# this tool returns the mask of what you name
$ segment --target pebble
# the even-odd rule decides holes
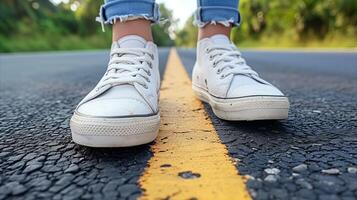
[[[0,186],[0,198],[1,200],[5,199],[6,196],[11,193],[10,189],[4,185],[2,186]]]
[[[58,167],[53,165],[46,165],[40,170],[48,173],[52,173],[61,171],[61,168]]]
[[[26,179],[26,175],[24,174],[14,174],[10,176],[9,179],[11,181],[21,182],[25,180]]]
[[[274,188],[270,190],[269,193],[272,198],[273,196],[273,199],[288,199],[289,194],[288,193],[286,190],[277,188]]]
[[[182,172],[178,173],[178,176],[182,177],[180,178],[189,179],[193,179],[200,178],[201,175],[198,173],[194,173],[190,171],[184,171],[186,172]]]
[[[15,162],[20,160],[26,155],[24,154],[19,154],[21,155],[17,155],[15,156],[9,157],[8,161],[14,161]]]
[[[305,164],[301,164],[296,166],[292,169],[294,172],[299,172],[300,173],[307,170],[307,165]]]
[[[305,180],[303,179],[299,179],[296,181],[296,185],[297,184],[304,188],[308,189],[312,189],[314,187],[312,185]]]
[[[25,157],[21,158],[25,160],[30,160],[34,159],[37,155],[36,153],[31,153],[27,154]]]
[[[263,171],[266,172],[268,174],[272,175],[276,175],[280,173],[280,170],[276,168],[268,168]]]
[[[119,185],[118,182],[114,181],[111,181],[109,182],[103,187],[102,192],[105,194],[110,193],[112,192],[117,190],[115,189],[117,189]]]
[[[53,155],[47,158],[47,160],[58,160],[59,159],[61,155],[59,154],[55,154],[57,155]]]
[[[117,189],[120,193],[121,197],[127,197],[134,193],[138,192],[139,189],[137,188],[139,187],[133,184],[127,184],[122,186],[121,186]]]
[[[73,190],[65,194],[64,193],[63,200],[73,200],[80,199],[80,198],[84,191],[80,188],[77,188]]]
[[[73,180],[76,177],[70,174],[67,174],[64,176],[55,183],[49,190],[50,191],[56,193],[58,192],[65,187],[71,184]]]
[[[65,171],[65,173],[72,173],[80,171],[79,170],[79,169],[78,165],[74,164],[71,164]]]
[[[42,164],[38,163],[40,164],[32,164],[28,166],[24,169],[23,173],[30,173],[39,169],[42,167]]]
[[[322,170],[322,173],[330,174],[331,175],[335,175],[340,174],[340,173],[339,169],[333,168],[331,169]]]
[[[0,157],[3,157],[8,155],[12,153],[10,152],[1,152],[0,155]]]
[[[271,182],[276,182],[277,180],[277,176],[275,175],[269,174],[271,175],[269,175],[266,177],[265,177],[264,181]]]
[[[11,183],[7,183],[5,186],[11,190],[12,195],[18,195],[24,193],[27,189],[22,185],[17,182],[9,182]]]
[[[348,170],[347,168],[348,173],[356,174],[357,172],[357,168],[355,167],[348,167]]]

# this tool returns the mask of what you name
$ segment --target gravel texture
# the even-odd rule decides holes
[[[227,147],[231,156],[238,161],[236,165],[240,173],[249,177],[247,185],[253,199],[357,199],[357,176],[356,172],[357,160],[357,53],[323,53],[301,52],[253,52],[249,51],[242,54],[251,66],[264,78],[280,88],[290,98],[291,108],[288,120],[281,121],[241,122],[230,122],[218,119],[212,112],[210,107],[206,104],[206,109],[222,141]],[[187,71],[191,73],[195,58],[195,50],[179,50],[179,52]],[[275,169],[280,169],[279,174]]]
[[[64,53],[0,55],[0,199],[24,199],[28,200],[37,199],[135,199],[141,194],[141,190],[137,184],[138,179],[146,166],[147,161],[151,156],[150,145],[145,145],[133,148],[111,149],[81,147],[75,144],[71,140],[69,125],[69,120],[76,105],[94,86],[104,72],[108,52],[70,52]],[[164,49],[160,51],[161,61],[161,71],[163,71],[169,49]]]
[[[215,117],[207,105],[206,109],[222,141],[227,147],[240,173],[249,177],[247,185],[253,199],[357,199],[357,57],[355,53],[313,53],[245,52],[246,57],[250,64],[265,78],[281,88],[289,97],[291,102],[291,110],[288,120],[260,122],[226,122]],[[70,117],[76,105],[96,83],[104,71],[108,52],[82,52],[0,55],[0,199],[135,199],[142,194],[137,182],[151,155],[149,144],[133,148],[113,149],[100,149],[81,147],[72,142],[68,125]],[[179,50],[189,75],[194,62],[194,50]],[[168,49],[162,49],[160,53],[161,61],[161,72],[163,72],[167,57]],[[196,178],[199,174],[188,172],[181,174],[183,178]]]

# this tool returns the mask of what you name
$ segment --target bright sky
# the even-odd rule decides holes
[[[186,21],[194,12],[196,8],[197,1],[195,0],[157,0],[157,3],[164,3],[166,6],[168,8],[172,10],[173,10],[173,14],[174,18],[179,19],[178,25],[180,29],[182,27]]]
[[[157,3],[164,3],[166,6],[168,8],[172,10],[173,10],[173,14],[174,18],[179,20],[178,24],[179,28],[183,27],[183,26],[186,21],[192,14],[195,11],[196,7],[196,0],[157,0]],[[63,2],[68,3],[68,0],[49,0],[57,4]],[[74,4],[74,11],[76,6]]]

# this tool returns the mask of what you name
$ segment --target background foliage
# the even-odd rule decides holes
[[[357,47],[357,0],[295,0],[291,1],[281,0],[241,0],[240,7],[243,24],[232,32],[232,39],[241,46],[250,47],[294,47],[298,46],[305,47]],[[68,4],[53,5],[49,0],[0,0],[0,52],[47,50],[58,50],[104,48],[108,48],[110,44],[110,27],[106,26],[106,33],[102,32],[99,24],[94,21],[102,1],[96,0],[69,0]],[[197,40],[197,28],[192,24],[193,16],[189,19],[181,30],[174,30],[176,23],[170,11],[165,6],[161,5],[162,18],[169,19],[164,23],[153,26],[154,41],[161,46],[171,46],[175,44],[180,46],[193,47]],[[74,6],[78,7],[75,12],[70,9]],[[176,39],[173,42],[174,35]]]
[[[106,26],[106,32],[102,32],[100,24],[95,22],[95,17],[98,16],[98,10],[103,1],[95,0],[72,0],[67,4],[62,3],[56,6],[48,0],[0,0],[0,52],[48,50],[92,49],[95,48],[109,48],[111,41],[111,33],[110,26]],[[172,19],[153,27],[154,39],[157,44],[161,46],[169,46],[174,45],[174,41],[169,36],[169,29],[174,21],[170,11],[163,5],[160,5],[160,9],[163,18]],[[71,5],[78,5],[78,8],[74,13],[71,9]]]
[[[268,47],[294,47],[298,46],[327,47],[357,47],[357,0],[256,0],[240,0],[240,10],[242,18],[241,26],[233,31],[231,36],[233,40],[241,46]],[[185,27],[177,34],[181,39],[176,39],[177,45],[192,47],[195,45],[196,35],[196,31],[191,25],[193,18],[190,18],[191,22],[187,22]]]

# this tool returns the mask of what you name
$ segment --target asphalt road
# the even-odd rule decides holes
[[[237,161],[236,166],[240,173],[250,178],[246,184],[253,199],[357,199],[357,53],[272,52],[262,51],[247,51],[243,53],[251,66],[259,72],[261,76],[279,87],[289,96],[291,104],[289,119],[284,121],[248,122],[233,123],[217,119],[206,105],[206,109],[222,141],[227,147],[232,158]],[[104,72],[108,54],[105,50],[87,52],[41,53],[0,55],[0,199],[80,199],[112,199],[116,197],[122,199],[135,199],[142,194],[137,182],[151,156],[150,145],[121,149],[95,149],[78,146],[71,141],[69,125],[69,119],[76,105],[96,83]],[[190,49],[182,49],[178,52],[190,75],[194,61],[195,51]],[[169,49],[160,49],[160,70],[163,74]]]

